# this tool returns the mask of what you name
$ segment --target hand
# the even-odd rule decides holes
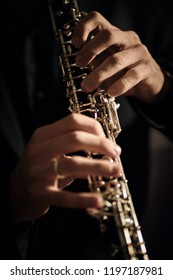
[[[74,113],[52,124],[37,129],[33,135],[21,159],[15,169],[11,177],[11,201],[14,219],[15,223],[17,221],[27,220],[39,217],[46,213],[51,205],[64,207],[83,208],[98,208],[102,206],[103,202],[100,196],[95,193],[73,193],[62,189],[71,182],[73,177],[85,177],[88,175],[98,175],[107,177],[112,176],[118,176],[122,170],[117,163],[113,163],[107,160],[99,160],[86,158],[79,156],[64,157],[63,155],[80,151],[90,151],[104,154],[110,157],[117,157],[120,153],[120,147],[107,138],[104,133],[99,122],[89,117],[79,114]],[[53,159],[60,157],[58,169],[58,173],[65,175],[65,180],[59,180],[59,185],[57,189],[57,175],[54,170]]]
[[[84,91],[89,92],[93,91],[101,85],[105,88],[109,95],[114,96],[118,96],[123,94],[135,96],[144,101],[149,102],[154,101],[157,95],[162,89],[165,82],[167,82],[164,75],[156,61],[153,59],[146,46],[142,44],[137,34],[132,31],[123,31],[109,23],[103,16],[96,12],[91,12],[78,23],[74,31],[72,41],[75,46],[81,50],[77,53],[76,62],[79,66],[85,66],[91,62],[97,67],[85,78],[81,85]],[[88,37],[94,34],[93,38],[87,41]],[[101,62],[98,64],[97,60],[101,55]]]

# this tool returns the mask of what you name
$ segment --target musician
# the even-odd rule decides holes
[[[115,156],[120,155],[120,147],[106,139],[101,127],[96,121],[85,116],[77,115],[68,115],[68,104],[59,72],[57,76],[57,55],[58,51],[55,45],[49,14],[46,1],[13,1],[7,0],[2,6],[0,27],[2,36],[0,49],[1,61],[0,107],[1,121],[0,125],[1,153],[0,165],[1,169],[1,205],[2,239],[1,256],[5,259],[17,258],[62,259],[108,258],[107,246],[108,242],[100,236],[94,220],[90,218],[85,209],[92,207],[100,208],[103,204],[102,198],[96,194],[85,192],[86,187],[83,181],[75,181],[65,189],[70,192],[62,191],[74,178],[83,177],[90,173],[95,175],[118,176],[122,169],[117,165],[105,160],[92,162],[81,157],[67,157],[62,155],[86,149],[104,153],[109,156]],[[83,82],[82,87],[88,93],[102,83],[111,95],[121,95],[125,93],[135,96],[145,97],[147,102],[153,101],[153,95],[164,95],[172,86],[170,79],[171,68],[167,69],[166,59],[171,61],[171,43],[164,38],[168,33],[162,32],[162,39],[160,32],[152,38],[154,25],[150,23],[155,23],[158,31],[161,14],[165,12],[160,5],[150,1],[150,11],[133,0],[130,7],[128,1],[123,1],[118,5],[118,1],[110,1],[110,11],[114,12],[114,17],[124,10],[123,16],[115,26],[98,13],[90,13],[76,28],[73,39],[75,47],[82,47],[77,56],[77,64],[83,66],[99,54],[104,51],[106,55],[101,63],[97,61],[98,65],[92,74]],[[125,121],[126,132],[132,126],[135,114],[124,100],[130,121],[127,127]],[[167,249],[153,252],[151,247],[150,252],[157,258],[170,258]],[[123,31],[122,23],[127,23],[125,27],[129,31],[134,23],[137,33],[141,27],[141,39],[133,32]],[[93,9],[104,9],[105,1],[95,1]],[[95,38],[85,44],[89,30],[95,32]],[[147,131],[147,125],[137,119],[137,128],[142,123],[143,131]],[[122,88],[124,78],[131,78],[130,82]],[[165,20],[163,29],[171,28],[171,24]],[[58,180],[58,192],[57,185],[57,175],[62,175],[66,177]],[[80,7],[88,9],[89,2]],[[137,13],[136,5],[140,10],[140,18]],[[141,43],[145,42],[148,49]],[[140,201],[141,206],[146,202]],[[57,157],[56,163],[52,160]]]
[[[20,233],[32,226],[33,219],[41,217],[48,211],[50,206],[58,206],[72,208],[100,208],[103,204],[103,200],[101,196],[97,194],[80,191],[76,193],[66,191],[65,193],[62,189],[72,182],[74,178],[85,177],[89,174],[93,175],[116,176],[120,174],[121,170],[118,164],[103,160],[92,160],[78,156],[68,157],[62,155],[76,152],[80,150],[90,150],[95,152],[102,153],[110,157],[115,157],[120,154],[120,147],[106,137],[100,124],[95,120],[86,116],[75,114],[69,115],[58,121],[60,114],[63,116],[65,110],[61,104],[61,98],[58,97],[56,77],[48,78],[49,66],[52,73],[52,63],[54,57],[51,54],[53,40],[49,29],[48,32],[50,41],[46,44],[48,52],[48,63],[47,68],[40,72],[38,68],[42,67],[40,63],[41,57],[36,57],[33,65],[31,56],[35,56],[37,47],[32,45],[31,39],[31,35],[39,25],[32,27],[32,23],[27,22],[24,26],[20,24],[20,19],[16,17],[18,13],[22,12],[21,6],[12,6],[16,11],[15,17],[10,17],[6,27],[6,18],[4,19],[3,26],[6,30],[2,30],[4,34],[1,55],[3,55],[1,69],[1,93],[0,97],[1,119],[1,169],[2,173],[1,178],[2,220],[3,228],[1,232],[2,236],[1,256],[8,259],[20,257],[17,251],[15,254],[15,247],[14,238],[15,230]],[[10,174],[19,157],[21,158],[12,175],[10,184]],[[14,28],[14,35],[8,36],[7,32],[8,28]],[[57,176],[62,173],[64,177],[59,181],[57,187]],[[39,14],[40,9],[40,5],[35,7],[35,12]],[[35,77],[35,71],[38,71],[38,80],[33,79],[33,74]],[[33,134],[28,144],[24,151],[24,146],[28,139]],[[47,10],[47,5],[41,5],[44,9],[43,16]],[[44,25],[44,16],[42,24],[42,18],[39,19],[38,24]],[[39,80],[44,81],[44,75],[47,76],[45,82],[39,84]],[[11,223],[17,224],[16,228],[12,228]],[[59,85],[58,89],[61,94],[61,89]],[[36,40],[40,39],[36,35]]]

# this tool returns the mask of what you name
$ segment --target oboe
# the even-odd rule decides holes
[[[66,87],[66,95],[69,101],[69,110],[72,112],[85,114],[99,121],[103,128],[107,137],[115,143],[117,137],[121,130],[117,110],[118,105],[115,101],[115,98],[109,96],[104,90],[98,89],[91,93],[87,94],[82,90],[80,85],[82,81],[93,69],[91,64],[86,67],[78,67],[75,62],[77,49],[72,45],[72,36],[74,27],[86,13],[79,11],[77,1],[73,0],[63,0],[59,1],[53,0],[48,1],[55,40],[59,42],[62,51],[59,57],[59,64],[64,82]],[[111,237],[112,257],[135,260],[140,259],[148,260],[148,257],[145,244],[135,211],[133,203],[124,172],[124,170],[119,178],[106,178],[99,176],[92,176],[88,175],[88,181],[89,189],[94,192],[96,191],[100,193],[104,200],[104,207],[91,213],[99,222],[100,230],[104,235],[111,231]],[[87,157],[93,158],[99,156],[87,151]],[[122,166],[120,157],[109,160],[118,161]]]

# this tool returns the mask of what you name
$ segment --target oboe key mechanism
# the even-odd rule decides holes
[[[76,65],[75,60],[77,50],[72,43],[72,36],[74,27],[86,13],[79,11],[77,1],[73,0],[64,0],[60,1],[52,0],[48,0],[49,7],[55,41],[58,41],[61,47],[61,53],[59,56],[59,64],[66,89],[66,95],[69,101],[69,111],[76,113],[85,114],[99,121],[107,137],[115,143],[121,129],[117,111],[119,104],[116,104],[114,97],[110,97],[103,89],[98,89],[91,93],[87,94],[81,88],[81,82],[93,69],[92,63],[86,67],[80,67]],[[122,167],[122,173],[120,177],[116,178],[105,178],[101,176],[92,176],[88,175],[88,184],[90,191],[100,193],[104,201],[104,206],[100,209],[89,209],[88,213],[96,218],[99,225],[100,231],[106,237],[110,238],[110,258],[137,260],[147,260],[148,256],[140,225],[139,225],[125,174]],[[87,152],[86,156],[92,158],[105,157],[102,155],[97,155],[91,152]],[[108,159],[104,158],[107,160],[117,161],[122,166],[122,165],[120,157]]]

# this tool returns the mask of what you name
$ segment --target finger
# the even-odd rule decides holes
[[[117,81],[107,88],[107,91],[110,96],[116,96],[121,95],[133,89],[138,84],[143,80],[147,79],[149,73],[148,71],[148,67],[145,63],[141,63],[141,64],[135,66],[127,71],[126,74]]]
[[[119,176],[122,171],[120,166],[116,163],[110,160],[98,159],[93,159],[77,156],[71,156],[73,157],[62,158],[59,162],[59,169],[60,173],[66,176],[81,177],[79,178],[89,175],[102,176],[106,177],[115,176],[115,177]]]
[[[50,205],[51,205],[68,208],[85,208],[83,209],[90,207],[99,208],[103,206],[103,200],[100,195],[99,195],[95,193],[75,193],[67,191],[60,191],[53,189],[52,189],[46,194],[46,198]]]
[[[71,131],[80,130],[92,133],[98,135],[105,136],[105,135],[101,126],[99,122],[92,118],[81,114],[73,113],[58,121],[53,123],[54,124],[47,125],[36,130],[36,131],[33,137],[35,139],[31,140],[37,143],[42,142],[66,133]]]
[[[101,154],[107,155],[112,157],[116,157],[119,152],[120,148],[119,146],[109,139],[105,137],[102,137],[85,132],[81,131],[74,131],[76,132],[71,132],[66,134],[42,143],[42,145],[38,144],[33,145],[32,150],[32,155],[35,154],[35,164],[36,163],[38,159],[38,163],[41,161],[45,162],[63,154],[67,154],[82,151],[88,151],[95,152]],[[37,154],[39,154],[39,159],[36,155]]]
[[[63,179],[58,181],[58,188],[61,189],[62,189],[68,186],[74,181],[74,177],[66,177]]]
[[[141,44],[141,42],[138,36],[135,32],[131,31],[123,31],[113,26],[112,25],[110,29],[110,26],[109,29],[105,29],[101,31],[85,43],[82,47],[77,53],[76,57],[76,61],[77,65],[81,66],[85,66],[90,63],[93,59],[104,51],[110,49],[111,53],[116,51],[116,52],[121,49],[127,49]]]
[[[106,34],[104,33],[109,32],[106,30],[104,30],[98,34],[86,43],[76,54],[76,64],[79,66],[84,67],[94,60],[94,58],[110,47],[113,43],[113,40],[106,40]]]
[[[101,30],[109,28],[112,26],[102,15],[97,12],[91,12],[79,21],[81,22],[77,24],[74,30],[73,34],[72,43],[78,48],[80,48],[86,41],[87,40],[90,33],[96,30]]]
[[[43,164],[31,166],[33,168],[29,168],[28,177],[30,181],[30,185],[37,185],[37,191],[44,186],[53,186],[57,189],[57,175],[62,175],[66,177],[63,179],[58,179],[58,188],[60,189],[65,187],[72,183],[75,178],[85,178],[89,175],[109,177],[111,176],[118,177],[122,171],[120,166],[110,158],[110,160],[100,159],[94,159],[78,156],[66,157],[65,155],[58,158],[58,163],[57,168],[55,171],[54,161],[47,161]],[[117,155],[121,152],[117,150]],[[35,192],[35,188],[33,191]]]
[[[133,48],[136,46],[140,45],[141,43],[138,37],[135,32],[129,31],[124,31],[117,29],[114,27],[110,28],[112,29],[105,29],[99,33],[93,38],[86,43],[80,50],[81,51],[77,52],[76,58],[76,62],[79,66],[83,66],[83,67],[90,63],[93,59],[104,51],[108,49],[113,49],[115,53],[119,50]]]
[[[126,68],[129,67],[129,69],[133,65],[140,62],[144,57],[144,53],[142,45],[141,45],[136,46],[136,47],[113,54],[106,58],[105,61],[90,73],[81,84],[82,89],[86,92],[90,92],[94,90],[100,86],[101,84],[114,75],[120,72]]]

